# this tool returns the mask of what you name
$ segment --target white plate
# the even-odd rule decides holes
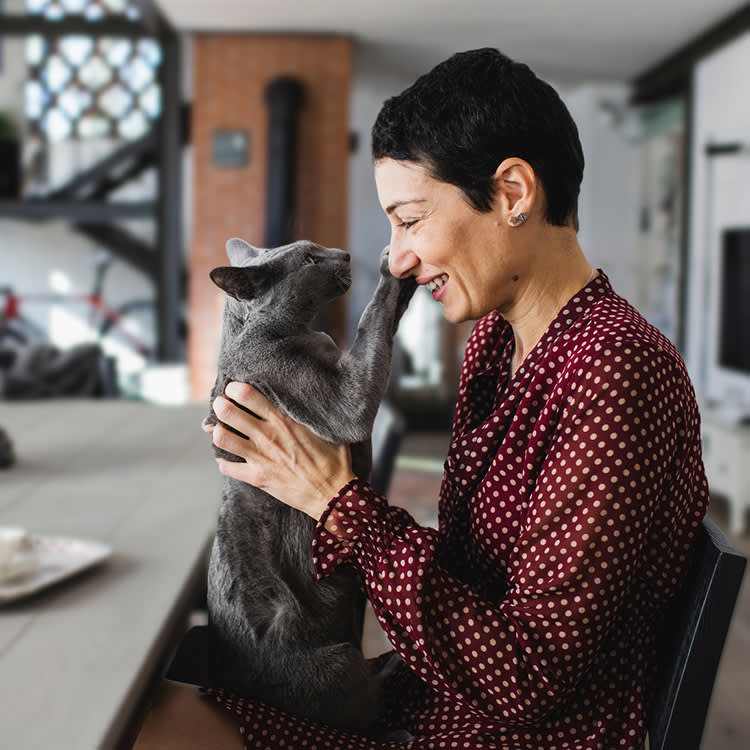
[[[51,536],[32,535],[32,540],[39,562],[35,569],[27,575],[0,583],[0,605],[32,594],[72,576],[108,558],[112,551],[110,546],[98,542]]]

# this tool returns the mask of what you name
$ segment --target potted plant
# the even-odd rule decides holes
[[[21,146],[19,129],[14,118],[8,111],[0,109],[0,198],[16,198],[20,195],[21,171]]]

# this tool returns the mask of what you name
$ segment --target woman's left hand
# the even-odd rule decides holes
[[[350,452],[348,445],[334,445],[325,441],[275,408],[258,390],[247,384],[232,381],[225,389],[226,398],[219,396],[213,401],[213,409],[219,420],[247,437],[238,436],[219,424],[205,429],[213,432],[213,444],[222,449],[244,459],[245,463],[216,459],[222,474],[258,487],[282,502],[319,519],[330,501],[353,477]],[[257,416],[248,415],[237,403]]]

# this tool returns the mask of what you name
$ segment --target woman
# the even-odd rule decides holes
[[[326,444],[280,414],[253,388],[234,382],[214,405],[218,417],[249,438],[216,427],[213,443],[247,460],[244,464],[219,461],[222,473],[251,483],[318,520],[313,547],[315,567],[321,578],[343,563],[359,569],[375,612],[402,662],[384,689],[383,725],[409,731],[411,748],[520,748],[528,750],[643,748],[645,740],[644,716],[660,623],[679,582],[708,498],[701,458],[698,409],[684,365],[673,346],[613,291],[605,274],[590,267],[577,241],[577,199],[584,161],[575,125],[556,92],[524,66],[489,48],[454,55],[385,104],[372,130],[375,177],[380,202],[391,223],[390,264],[394,276],[413,276],[440,303],[449,322],[478,320],[467,345],[441,494],[439,530],[424,528],[352,474],[347,447]],[[313,724],[248,700],[236,707],[242,715],[246,747],[299,747],[374,748],[378,743]],[[232,400],[262,417],[250,418]]]

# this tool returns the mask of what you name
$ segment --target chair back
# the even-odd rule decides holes
[[[700,744],[718,666],[744,573],[746,558],[730,546],[725,536],[712,520],[705,518],[699,531],[693,553],[693,558],[682,589],[671,608],[660,655],[660,665],[648,719],[650,750],[699,750]]]
[[[374,422],[372,434],[372,468],[370,480],[371,487],[381,494],[385,494],[388,490],[405,429],[405,421],[402,415],[387,402],[383,401],[380,405]]]

